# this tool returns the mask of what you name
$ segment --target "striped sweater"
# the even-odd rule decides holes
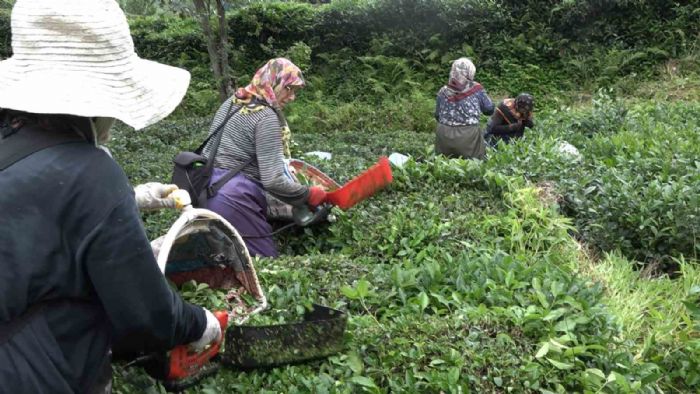
[[[308,198],[308,187],[295,182],[285,175],[285,166],[283,150],[282,133],[279,120],[275,112],[271,108],[254,105],[248,105],[232,116],[222,130],[223,134],[220,145],[214,159],[214,166],[219,168],[230,169],[242,164],[254,156],[258,157],[241,170],[245,175],[260,182],[265,190],[274,196],[287,203],[297,205],[305,203]],[[209,132],[210,135],[224,121],[231,105],[231,100],[227,100],[216,113]],[[215,138],[212,138],[202,152],[206,157],[211,158],[211,151]],[[238,108],[235,103],[232,112]]]

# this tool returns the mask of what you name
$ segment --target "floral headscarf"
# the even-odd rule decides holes
[[[470,59],[463,57],[454,61],[451,68],[449,81],[447,86],[456,93],[463,92],[469,88],[475,76],[476,69],[473,63]]]
[[[277,97],[281,91],[289,86],[298,86],[303,87],[305,84],[301,70],[289,60],[285,58],[276,58],[270,60],[256,72],[251,82],[247,86],[238,89],[235,95],[239,100],[249,100],[254,97],[264,100],[271,106],[275,108],[279,108]]]
[[[482,90],[483,89],[481,85],[473,80],[476,70],[475,66],[471,60],[463,57],[454,61],[451,68],[448,84],[441,89],[440,93],[446,97],[449,102],[458,102]]]

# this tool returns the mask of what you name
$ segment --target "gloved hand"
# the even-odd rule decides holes
[[[138,185],[134,188],[136,201],[137,205],[140,210],[153,210],[163,208],[175,208],[176,204],[175,200],[170,195],[173,191],[179,188],[175,185],[167,185],[156,182],[150,182],[144,184]]]
[[[203,308],[205,312],[206,318],[206,326],[201,338],[196,341],[189,344],[189,346],[192,350],[196,352],[200,352],[205,349],[208,345],[220,340],[222,336],[221,327],[220,323],[214,315],[214,314],[205,308]]]
[[[307,203],[312,208],[317,206],[325,202],[327,197],[327,193],[322,187],[318,186],[311,186],[309,189],[309,193]]]

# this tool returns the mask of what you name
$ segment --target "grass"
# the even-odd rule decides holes
[[[675,280],[665,275],[658,277],[645,276],[645,271],[635,268],[635,264],[615,253],[606,254],[600,261],[592,262],[583,268],[583,272],[604,285],[608,308],[618,317],[626,337],[642,343],[654,337],[657,342],[673,342],[684,329],[690,315],[682,303],[687,301],[691,290],[700,286],[700,271],[697,264],[681,261],[679,275]]]

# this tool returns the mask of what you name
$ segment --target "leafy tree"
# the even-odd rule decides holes
[[[231,5],[229,1],[219,0],[118,0],[121,6],[127,14],[136,15],[151,15],[164,12],[178,14],[182,16],[192,16],[197,19],[206,37],[207,49],[213,74],[216,81],[218,94],[221,102],[230,96],[233,90],[233,85],[229,63],[228,27],[225,18],[225,12]],[[0,0],[2,2],[7,0]]]

